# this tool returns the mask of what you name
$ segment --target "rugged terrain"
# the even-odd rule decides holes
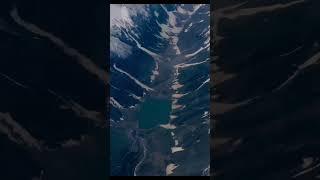
[[[209,5],[200,4],[190,5],[112,5],[111,8],[119,10],[111,14],[111,97],[111,129],[119,134],[111,143],[112,175],[162,175],[208,175],[209,169],[209,104],[210,100],[209,85],[209,73],[210,19]],[[167,116],[167,122],[162,122],[147,128],[142,128],[141,116],[137,115],[144,108],[143,104],[151,99],[169,100],[170,106]],[[119,143],[116,139],[121,139],[128,145],[112,149]],[[158,107],[153,111],[164,111],[165,107]],[[151,115],[148,121],[152,121],[155,117]],[[124,154],[119,156],[119,152]],[[150,114],[146,112],[145,116]]]

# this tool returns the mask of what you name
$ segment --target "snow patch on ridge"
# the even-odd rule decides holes
[[[172,154],[173,153],[179,152],[185,150],[181,147],[171,147]]]
[[[160,58],[160,55],[157,54],[147,49],[140,44],[132,35],[128,33],[128,34],[136,44],[138,48],[145,52],[154,58]]]
[[[119,57],[124,59],[129,56],[132,52],[131,50],[132,50],[131,46],[123,42],[118,38],[113,36],[112,36],[110,38],[110,51],[114,53]]]
[[[142,97],[140,97],[136,95],[131,93],[131,94],[128,95],[131,97],[132,97],[137,100],[142,101]]]
[[[154,14],[157,18],[159,15],[160,14],[156,11],[154,11]]]
[[[177,168],[179,166],[172,163],[171,162],[168,166],[167,164],[166,171],[166,175],[169,175],[173,173],[173,170]]]
[[[192,27],[193,23],[191,22],[188,26],[184,31],[184,32],[188,32],[191,27]]]
[[[203,82],[195,91],[199,90],[199,89],[205,85],[207,83],[209,83],[210,79],[209,77],[208,79]]]
[[[175,65],[175,68],[184,68],[197,65],[202,64],[208,62],[209,58],[208,58],[205,60],[200,62],[192,63],[189,64],[183,63]]]
[[[112,97],[110,97],[110,101],[111,105],[115,107],[116,108],[123,109],[123,106],[117,101]]]
[[[155,90],[142,83],[131,75],[123,70],[117,67],[116,66],[115,64],[113,65],[114,69],[123,74],[124,74],[134,81],[134,82],[142,88],[148,91],[153,91]]]
[[[210,44],[208,44],[204,47],[201,47],[196,51],[193,53],[185,55],[185,57],[190,58],[188,57],[192,57],[196,55],[203,50],[207,49],[208,47],[209,49]]]
[[[138,16],[138,15],[143,18],[145,18],[149,17],[149,5],[139,4],[110,4],[110,28],[119,27],[130,28],[135,26],[133,22],[132,17]]]
[[[161,124],[160,127],[167,129],[174,130],[172,129],[176,129],[176,126],[172,124],[168,123],[169,124]]]

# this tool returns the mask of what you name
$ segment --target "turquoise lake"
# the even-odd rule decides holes
[[[146,99],[141,105],[139,113],[138,111],[139,128],[143,129],[147,129],[152,128],[161,124],[166,124],[169,122],[169,118],[171,109],[171,101],[167,99],[153,99],[149,98],[151,99]]]

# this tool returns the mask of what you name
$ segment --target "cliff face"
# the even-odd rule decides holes
[[[319,22],[318,1],[279,1],[275,2],[265,1],[218,1],[214,2],[213,10],[214,38],[212,69],[211,120],[213,128],[212,143],[213,150],[212,163],[213,167],[212,175],[218,179],[312,179],[318,175],[319,145],[319,123],[320,87],[318,78],[320,74],[319,57],[319,32],[320,26]]]

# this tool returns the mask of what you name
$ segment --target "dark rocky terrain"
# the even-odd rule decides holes
[[[299,0],[259,1],[253,0],[243,1],[227,0],[229,1],[216,0],[213,7],[214,41],[212,71],[211,119],[213,131],[212,140],[213,156],[211,156],[212,174],[214,179],[223,180],[232,180],[236,179],[255,180],[316,179],[320,177],[320,153],[320,120],[320,85],[319,87],[320,67],[319,63],[320,53],[319,41],[320,37],[320,15],[319,10],[320,2],[315,0]]]
[[[77,179],[107,179],[107,149],[106,145],[107,131],[105,118],[107,86],[108,81],[106,63],[106,37],[107,18],[106,5],[104,1],[85,3],[78,1],[41,1],[37,0],[27,1],[16,1],[2,0],[0,4],[0,130],[0,160],[0,179],[16,180]]]

